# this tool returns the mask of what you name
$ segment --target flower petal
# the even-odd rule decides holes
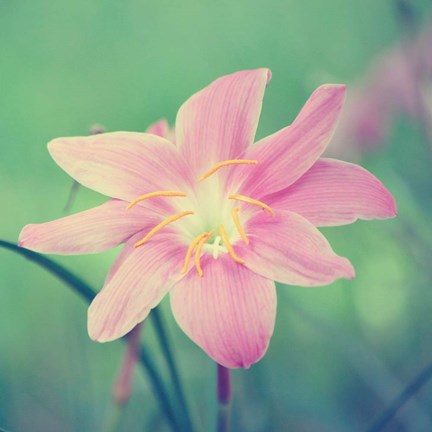
[[[105,279],[103,288],[106,287],[116,272],[118,271],[129,256],[131,254],[135,253],[136,249],[133,245],[140,240],[146,235],[147,231],[141,231],[134,234],[124,245],[122,249],[111,266]]]
[[[370,220],[375,218],[382,219],[396,216],[396,204],[392,195],[379,180],[368,171],[357,165],[332,159],[322,158],[296,182],[286,189],[270,196],[264,200],[273,208],[292,211],[303,216],[316,226],[333,226],[351,223],[358,219]]]
[[[333,134],[345,96],[345,86],[328,84],[320,87],[313,93],[291,125],[265,138],[249,148],[244,157],[246,159],[258,160],[258,164],[251,167],[240,167],[233,172],[234,184],[245,179],[239,193],[259,199],[265,195],[281,190],[289,186],[308,170],[316,161],[325,149]]]
[[[209,255],[203,255],[202,260],[203,277],[199,277],[196,271],[192,270],[180,281],[174,287],[171,292],[171,307],[176,320],[185,333],[213,359],[218,363],[229,368],[247,367],[256,362],[265,354],[273,331],[276,311],[276,294],[273,282],[255,274],[245,267],[234,262],[226,253],[215,260]]]
[[[329,284],[341,277],[354,278],[354,269],[348,260],[335,254],[325,237],[309,222],[301,216],[295,213],[278,210],[274,218],[263,212],[259,213],[251,218],[245,225],[245,230],[250,242],[247,246],[239,242],[235,247],[236,252],[245,262],[245,266],[264,277],[286,284],[305,286],[317,286]]]
[[[172,143],[158,136],[145,133],[117,132],[84,137],[66,138],[55,139],[48,144],[48,149],[55,162],[70,175],[83,185],[103,194],[129,201],[143,194],[160,190],[186,190],[190,184],[187,166]]]
[[[97,253],[116,246],[124,242],[135,233],[144,229],[148,226],[152,227],[158,224],[162,218],[155,213],[150,211],[142,206],[136,206],[126,211],[127,202],[119,200],[111,200],[98,207],[46,223],[25,225],[19,237],[19,245],[28,249],[44,253],[69,254]]]
[[[198,177],[217,163],[226,160],[238,158],[249,145],[253,142],[259,118],[265,88],[271,76],[269,69],[259,69],[255,70],[243,71],[221,77],[188,99],[179,110],[176,121],[176,142],[182,153],[196,175]]]
[[[92,339],[101,342],[111,341],[120,337],[127,333],[138,323],[145,319],[151,309],[155,307],[179,278],[187,246],[180,243],[178,236],[171,231],[166,231],[159,234],[144,245],[136,248],[132,252],[133,245],[141,236],[137,235],[130,239],[125,247],[129,249],[129,253],[119,255],[120,265],[114,262],[115,271],[111,272],[103,288],[93,301],[88,310],[88,332]],[[142,232],[141,238],[147,233]]]

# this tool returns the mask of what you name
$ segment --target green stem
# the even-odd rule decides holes
[[[151,381],[152,381],[153,389],[157,396],[162,409],[164,411],[168,418],[174,431],[175,432],[182,430],[176,417],[173,409],[170,403],[168,395],[165,389],[162,381],[158,373],[157,368],[153,360],[143,346],[140,346],[139,351],[139,358],[141,363],[144,367],[149,376]]]
[[[110,414],[110,417],[106,428],[106,432],[118,432],[120,428],[121,423],[124,413],[124,405],[115,404]]]
[[[76,196],[80,187],[80,184],[76,181],[74,180],[72,184],[70,189],[68,198],[65,206],[64,209],[65,212],[69,212],[76,198]]]
[[[39,265],[54,275],[67,285],[75,290],[90,303],[92,301],[96,294],[83,280],[76,276],[60,265],[48,258],[30,250],[18,246],[12,243],[6,241],[0,240],[0,247],[10,250],[18,254]]]
[[[228,405],[220,404],[218,405],[217,424],[217,432],[229,432],[229,424],[230,410],[230,406]]]
[[[10,250],[34,262],[58,278],[67,285],[76,291],[90,303],[96,295],[93,289],[84,281],[60,265],[50,259],[35,252],[20,247],[12,243],[0,239],[0,247]],[[176,417],[167,392],[164,386],[163,380],[158,371],[153,360],[147,350],[141,346],[139,353],[140,362],[147,374],[149,378],[155,394],[159,401],[160,406],[165,413],[169,421],[174,432],[182,430]],[[122,338],[123,341],[127,341],[126,338]]]
[[[172,352],[164,322],[163,321],[162,312],[160,308],[152,309],[151,318],[152,318],[161,348],[167,362],[169,371],[180,406],[180,411],[184,414],[181,419],[185,424],[186,430],[193,432],[194,428],[192,423],[183,389],[174,356]]]
[[[404,390],[388,407],[374,422],[368,430],[368,432],[378,432],[383,430],[387,425],[394,417],[398,411],[410,398],[414,396],[416,392],[432,378],[432,362],[418,374]]]

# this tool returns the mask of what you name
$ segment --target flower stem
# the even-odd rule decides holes
[[[426,384],[426,382],[432,378],[432,363],[431,363],[419,373],[403,391],[387,408],[374,422],[368,430],[368,432],[378,432],[383,430],[386,426],[393,418],[397,413],[400,408],[424,385]]]
[[[229,416],[230,412],[231,392],[230,369],[224,367],[217,363],[217,388],[218,408],[217,431],[220,432],[229,432]]]
[[[124,406],[122,405],[115,404],[110,414],[110,417],[108,423],[106,427],[106,432],[117,432],[120,430],[120,426],[124,412]]]
[[[163,411],[166,415],[174,431],[175,432],[185,430],[181,427],[170,402],[162,380],[158,373],[157,368],[153,360],[149,355],[146,349],[142,346],[140,346],[139,351],[139,358],[141,363],[144,367],[152,383],[153,389],[155,393],[157,398],[159,399],[159,403]]]
[[[132,382],[133,374],[138,358],[142,323],[138,323],[127,335],[127,345],[121,367],[113,387],[113,397],[116,404],[121,407],[127,403],[132,393]]]
[[[80,188],[80,184],[75,180],[74,179],[70,188],[68,198],[63,210],[64,210],[65,213],[69,212],[72,207],[75,200],[78,192]]]
[[[172,352],[164,322],[163,323],[162,309],[159,307],[152,310],[151,317],[152,318],[161,348],[166,360],[171,378],[178,401],[180,405],[180,410],[183,414],[181,420],[185,425],[186,430],[189,432],[193,432],[194,429],[187,403],[176,364],[175,358]]]
[[[30,250],[22,248],[12,243],[0,239],[0,247],[10,250],[34,262],[58,278],[67,285],[77,292],[89,302],[91,302],[95,296],[94,290],[84,281],[60,265],[48,258]],[[166,391],[163,380],[156,367],[154,362],[149,353],[144,347],[140,346],[139,351],[139,359],[141,364],[148,375],[156,397],[158,399],[160,406],[171,426],[174,432],[184,430],[176,417],[175,412],[169,398],[168,392]],[[122,341],[127,341],[123,337]]]
[[[85,282],[62,266],[48,258],[40,254],[24,248],[20,247],[13,243],[2,240],[0,240],[0,247],[10,250],[20,255],[37,264],[58,278],[67,285],[76,291],[90,303],[96,295],[93,289]]]
[[[65,206],[63,210],[66,212],[69,212],[73,205],[75,201],[78,192],[81,186],[80,185],[76,180],[73,180],[73,182],[70,189],[68,198]],[[92,125],[89,132],[91,136],[92,135],[101,134],[105,132],[105,127],[99,124],[95,124],[93,125]]]

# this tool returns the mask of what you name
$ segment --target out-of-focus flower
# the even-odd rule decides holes
[[[432,57],[431,53],[432,39],[432,26],[428,26],[415,40],[405,41],[377,57],[363,78],[349,93],[340,124],[327,154],[332,155],[342,155],[346,157],[357,157],[364,151],[371,150],[387,138],[391,130],[393,120],[398,115],[407,115],[421,122],[430,121],[431,117],[427,110],[427,105],[425,88],[432,80]],[[430,119],[424,118],[426,112]]]
[[[89,308],[88,327],[91,338],[98,341],[110,341],[125,334],[146,317],[167,293],[171,292],[171,306],[176,320],[185,333],[221,365],[232,368],[249,366],[264,355],[273,331],[276,309],[275,281],[293,285],[316,286],[328,284],[341,277],[352,278],[355,271],[348,260],[335,254],[328,242],[316,227],[348,224],[358,219],[387,218],[395,215],[395,205],[392,195],[372,174],[358,166],[331,159],[320,159],[333,133],[344,100],[344,85],[323,85],[314,92],[292,124],[253,145],[265,88],[270,78],[269,69],[238,72],[221,78],[188,99],[178,112],[175,126],[176,144],[152,134],[120,132],[84,137],[56,139],[47,145],[52,157],[65,171],[82,184],[114,198],[99,207],[51,222],[23,227],[19,242],[21,246],[45,253],[75,254],[99,252],[125,242],[125,246],[113,266],[102,289]]]
[[[152,134],[165,138],[170,141],[174,143],[175,143],[175,133],[174,128],[170,128],[170,127],[166,119],[161,119],[152,124],[147,128],[146,132]]]

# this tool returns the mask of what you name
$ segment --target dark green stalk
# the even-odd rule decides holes
[[[398,397],[396,397],[393,401],[387,408],[373,423],[368,430],[368,432],[378,432],[383,430],[394,417],[398,411],[408,400],[414,396],[416,392],[432,378],[432,362],[427,367],[422,370],[411,382]]]
[[[12,243],[6,241],[0,240],[0,247],[10,250],[34,262],[58,278],[67,285],[77,292],[90,303],[96,295],[93,289],[85,282],[62,266],[48,258],[35,252],[20,247]],[[165,413],[168,420],[174,432],[182,430],[179,426],[178,420],[177,420],[167,392],[164,387],[163,380],[158,371],[150,355],[146,349],[141,346],[139,353],[140,362],[147,374],[149,378],[155,394],[159,401],[160,406]],[[126,337],[121,340],[127,341]]]
[[[76,291],[89,302],[92,301],[96,294],[83,280],[76,276],[60,265],[48,258],[30,250],[18,246],[12,243],[6,241],[0,240],[0,247],[10,250],[18,254],[39,265],[59,278],[64,283],[72,288]]]
[[[74,203],[78,192],[81,186],[76,180],[73,180],[73,182],[70,189],[68,198],[65,206],[64,209],[65,212],[69,212],[72,207],[73,203]],[[105,127],[99,124],[94,124],[90,129],[89,134],[91,135],[95,135],[105,133]]]
[[[193,432],[194,428],[190,417],[185,395],[183,389],[174,356],[172,352],[170,343],[169,342],[167,332],[163,320],[161,308],[152,309],[151,318],[152,318],[161,348],[167,362],[169,371],[180,406],[180,410],[184,414],[181,419],[185,424],[186,430]]]
[[[70,189],[68,198],[65,206],[63,210],[66,212],[69,212],[76,198],[78,192],[80,188],[80,184],[75,180],[74,179]]]

